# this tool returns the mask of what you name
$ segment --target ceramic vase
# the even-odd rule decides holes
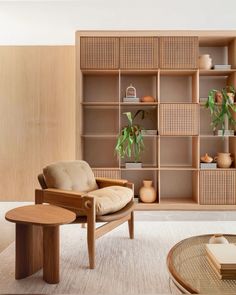
[[[208,70],[212,68],[212,59],[211,59],[209,54],[202,54],[204,55],[200,55],[199,58],[199,68],[201,69]]]
[[[209,244],[227,244],[229,243],[227,239],[221,234],[216,234],[212,236],[209,240]]]
[[[152,185],[152,181],[150,180],[143,180],[143,185],[140,189],[139,194],[140,192],[140,200],[145,203],[151,203],[155,201],[156,199],[156,192],[153,186]]]
[[[230,168],[231,164],[232,164],[233,160],[230,153],[218,153],[216,157],[215,156],[215,161],[217,161],[217,166],[220,168]]]

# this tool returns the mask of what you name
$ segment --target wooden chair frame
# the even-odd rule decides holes
[[[38,204],[47,203],[79,212],[83,216],[78,216],[76,220],[72,223],[87,223],[87,241],[90,269],[95,269],[95,240],[109,232],[113,229],[127,221],[129,230],[129,235],[132,240],[134,237],[134,202],[133,200],[122,209],[114,213],[101,216],[96,216],[95,203],[95,198],[84,193],[56,189],[44,188],[35,190],[35,203]],[[103,178],[95,178],[99,188],[115,185],[124,186],[133,189],[134,185],[126,180]],[[96,222],[106,222],[103,225],[96,228]],[[39,174],[39,182],[43,188],[42,179],[43,175]]]

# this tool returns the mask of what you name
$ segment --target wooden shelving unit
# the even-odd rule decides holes
[[[76,32],[77,64],[77,133],[77,157],[89,162],[97,176],[102,176],[127,179],[135,184],[135,195],[138,196],[138,192],[144,179],[151,179],[158,193],[157,202],[150,204],[137,202],[135,210],[236,210],[236,160],[233,167],[228,169],[200,170],[200,156],[207,152],[213,156],[220,152],[230,152],[236,157],[236,136],[222,137],[213,135],[210,125],[210,112],[203,107],[210,88],[221,88],[229,84],[236,86],[236,32],[185,31],[171,32],[166,31],[136,32]],[[144,136],[145,150],[142,156],[143,167],[135,169],[125,169],[125,159],[118,159],[114,152],[117,136],[122,127],[128,123],[123,113],[129,111],[134,113],[139,109],[147,110],[149,114],[144,120],[137,119],[138,123],[146,129],[157,129],[159,134]],[[231,64],[233,69],[224,71],[214,70],[198,70],[198,54],[210,53],[215,64]],[[125,95],[125,91],[131,82],[137,90],[137,96],[151,95],[157,100],[153,103],[124,103],[122,99]]]

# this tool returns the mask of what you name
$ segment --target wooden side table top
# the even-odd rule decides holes
[[[76,214],[69,210],[55,206],[51,205],[41,204],[31,205],[19,207],[11,210],[6,213],[5,217],[8,221],[16,223],[28,224],[46,226],[55,226],[69,223],[73,222],[76,218]]]

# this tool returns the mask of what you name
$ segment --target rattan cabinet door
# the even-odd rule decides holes
[[[120,65],[121,69],[158,69],[158,37],[120,37]]]
[[[224,170],[220,170],[214,171],[200,171],[200,204],[209,205],[236,205],[236,171]]]
[[[119,69],[119,38],[115,37],[80,37],[80,65],[81,69]]]
[[[199,106],[196,104],[183,104],[185,103],[177,104],[165,103],[160,105],[160,109],[159,132],[160,135],[199,135]]]
[[[167,36],[163,37],[160,37],[159,62],[161,69],[194,69],[198,68],[198,37],[174,36]]]

